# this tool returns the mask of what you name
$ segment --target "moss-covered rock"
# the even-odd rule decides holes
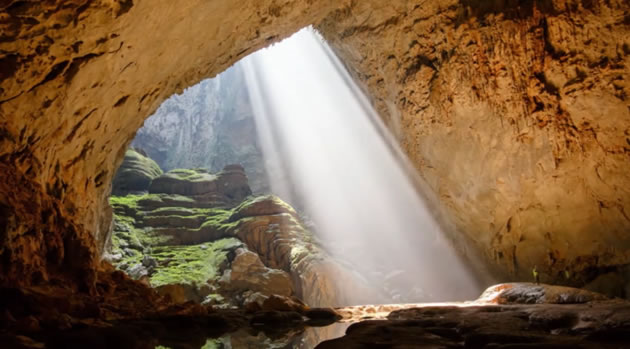
[[[248,217],[265,216],[287,213],[297,219],[298,219],[298,215],[293,208],[275,195],[265,195],[267,196],[262,196],[251,198],[243,202],[235,208],[229,219],[232,222]]]
[[[222,297],[217,294],[215,284],[224,271],[229,265],[229,255],[233,254],[234,250],[244,245],[240,240],[232,238],[191,246],[167,246],[154,248],[150,255],[157,265],[149,280],[151,285],[161,294],[170,296],[174,302],[183,302],[191,300],[200,303],[208,297],[215,298]]]
[[[217,191],[217,176],[208,173],[204,171],[188,169],[175,169],[163,174],[152,182],[149,188],[150,193],[176,194],[189,196],[194,195],[200,195],[215,192]]]
[[[248,192],[241,190],[237,180],[221,182],[218,178],[228,178],[241,170],[237,167],[229,167],[214,179],[214,183],[227,183],[225,191],[201,195],[185,195],[171,192],[111,197],[111,203],[115,212],[115,228],[113,236],[113,255],[117,256],[116,266],[139,277],[148,277],[150,284],[177,301],[191,300],[208,302],[218,306],[234,305],[241,306],[247,297],[246,292],[258,292],[264,295],[275,294],[302,296],[310,305],[333,304],[345,304],[347,295],[332,282],[331,276],[340,277],[352,284],[356,281],[349,273],[333,261],[317,244],[312,235],[301,223],[297,212],[278,197],[272,195],[242,199],[236,207],[226,204],[230,199],[225,193],[232,191],[238,196]],[[159,178],[170,178],[181,183],[206,182],[212,175],[198,169],[172,171]],[[235,261],[236,253],[229,252],[244,243],[248,249]],[[217,196],[225,198],[225,201],[215,200]],[[351,288],[361,293],[366,290]],[[215,282],[222,273],[221,282]],[[224,268],[231,269],[223,273]]]
[[[155,161],[141,154],[133,149],[127,149],[124,159],[113,180],[112,189],[113,194],[118,195],[122,195],[134,192],[147,191],[153,179],[161,175],[162,171]]]
[[[210,174],[206,169],[178,169],[172,170],[153,180],[149,188],[149,193],[162,194],[175,194],[189,196],[204,196],[212,201],[222,201],[226,203],[239,203],[246,197],[252,194],[243,167],[239,165],[227,165],[222,172],[215,174]]]
[[[156,260],[158,267],[150,279],[151,286],[156,287],[171,284],[193,284],[200,285],[205,284],[209,281],[216,280],[221,276],[222,272],[228,264],[228,254],[244,244],[239,240],[234,238],[229,238],[203,244],[187,246],[170,246],[156,247],[152,249],[150,256]]]

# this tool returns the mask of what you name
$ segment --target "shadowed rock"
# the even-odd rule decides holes
[[[115,195],[124,195],[131,192],[147,191],[153,179],[163,174],[156,162],[133,149],[127,149],[124,159],[114,178],[112,186],[112,193]]]

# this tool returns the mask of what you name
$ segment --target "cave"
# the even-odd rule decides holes
[[[630,335],[630,1],[523,0],[321,1],[308,0],[188,1],[186,4],[137,0],[7,1],[0,3],[0,338],[3,348],[470,347],[470,348],[544,347],[603,348],[627,347]],[[170,169],[163,174],[158,165],[142,180],[122,184],[117,174],[137,162],[166,161],[164,152],[148,154],[140,144],[145,120],[171,95],[235,69],[229,67],[312,26],[398,147],[446,240],[466,268],[463,275],[488,288],[477,299],[403,298],[403,302],[438,301],[443,303],[376,303],[329,301],[341,293],[330,287],[293,281],[294,292],[223,308],[216,297],[191,295],[188,289],[159,289],[141,275],[119,270],[120,234],[137,228],[131,220],[121,223],[121,211],[132,219],[138,207],[169,210],[172,202],[163,206],[165,195],[196,196],[195,188],[180,183],[192,176],[215,191],[230,209],[215,213],[214,207],[186,207],[213,227],[203,241],[179,231],[170,235],[187,245],[202,243],[231,261],[258,253],[263,272],[285,280],[354,279],[322,254],[307,255],[292,276],[283,262],[301,250],[285,241],[300,241],[305,224],[300,199],[288,200],[295,209],[273,195],[254,196],[245,179],[250,166],[216,163],[217,169]],[[236,222],[247,221],[253,232],[292,226],[275,246],[238,235],[242,242],[209,243],[230,234]],[[427,259],[437,280],[461,279],[453,263],[439,263],[442,252]],[[153,216],[154,224],[183,226],[191,221]],[[149,190],[151,196],[130,202],[124,192]],[[217,261],[194,260],[199,270]],[[267,194],[260,180],[253,194]],[[165,264],[158,258],[143,264]],[[393,168],[380,164],[393,178]]]

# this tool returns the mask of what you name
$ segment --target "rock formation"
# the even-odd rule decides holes
[[[214,174],[202,169],[175,169],[160,175],[149,182],[143,193],[132,187],[126,193],[119,184],[118,194],[110,198],[115,214],[112,244],[107,259],[134,279],[144,281],[165,296],[176,302],[192,301],[225,307],[259,303],[263,310],[268,297],[275,295],[304,299],[310,306],[337,305],[348,304],[349,289],[356,291],[363,283],[342,267],[319,247],[311,233],[304,227],[294,209],[275,196],[250,197],[251,192],[243,167],[239,165],[228,165],[220,172]],[[152,160],[129,150],[117,178],[127,178],[131,169],[135,169],[140,157],[143,163],[152,163]],[[345,283],[336,282],[339,277],[345,279]]]
[[[136,130],[164,99],[188,86],[219,73],[245,55],[274,42],[314,22],[379,109],[388,126],[395,132],[442,211],[445,224],[461,246],[482,252],[487,263],[502,278],[528,278],[536,266],[542,281],[584,284],[601,275],[597,282],[625,291],[630,251],[628,208],[630,204],[629,77],[630,37],[628,1],[536,0],[522,2],[454,0],[415,1],[249,0],[237,2],[192,0],[175,6],[171,1],[86,0],[10,1],[0,2],[0,285],[18,287],[54,282],[91,295],[106,294],[113,277],[101,259],[110,238],[111,212],[107,202],[111,181]]]
[[[161,168],[151,159],[133,149],[128,149],[125,154],[123,161],[114,178],[112,184],[112,193],[115,195],[137,191],[140,192],[148,190],[153,180],[162,174]]]
[[[184,94],[171,96],[144,123],[143,127],[139,129],[131,145],[142,149],[166,171],[179,168],[205,167],[212,172],[219,172],[224,166],[234,163],[242,164],[247,174],[253,193],[269,193],[269,186],[262,153],[258,143],[254,118],[245,83],[241,65],[235,65],[212,79],[205,80],[186,89]]]
[[[272,43],[313,22],[318,22],[344,2],[327,0],[314,6],[308,1],[249,1],[237,3],[196,1],[174,8],[171,2],[93,1],[74,0],[49,2],[11,1],[1,3],[0,78],[0,204],[2,216],[0,284],[13,286],[37,284],[52,278],[60,278],[85,290],[96,292],[97,272],[102,254],[109,239],[112,212],[107,205],[111,181],[134,134],[145,118],[154,112],[163,100],[186,87],[219,73],[247,54]]]
[[[563,0],[510,2],[444,0],[424,2],[390,1],[385,4],[364,0],[329,17],[318,27],[376,105],[388,126],[395,134],[426,184],[429,193],[440,206],[451,235],[461,247],[465,236],[469,241],[471,250],[481,251],[494,274],[504,279],[532,280],[531,273],[536,267],[542,281],[582,285],[600,274],[613,273],[592,287],[613,289],[616,295],[628,295],[628,264],[630,260],[630,163],[628,159],[630,148],[630,56],[629,7],[627,1],[601,2]]]

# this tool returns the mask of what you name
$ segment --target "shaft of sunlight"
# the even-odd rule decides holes
[[[479,290],[474,279],[446,240],[409,175],[401,151],[364,96],[322,38],[310,28],[306,28],[280,43],[249,56],[243,62],[249,95],[253,106],[261,147],[270,169],[282,172],[280,176],[272,174],[272,189],[283,198],[300,202],[316,224],[318,236],[333,256],[344,261],[374,288],[387,288],[391,297],[372,300],[378,302],[391,300],[410,302],[469,299],[478,295]]]

